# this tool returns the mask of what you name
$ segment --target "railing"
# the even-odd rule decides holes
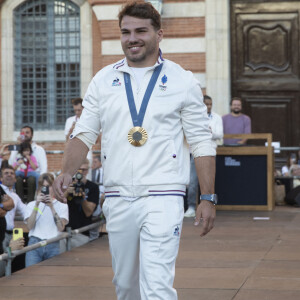
[[[11,251],[10,247],[7,247],[7,253],[0,255],[0,261],[5,261],[6,265],[5,266],[5,276],[11,276],[11,268],[12,262],[15,257],[25,253],[32,250],[36,249],[61,240],[66,238],[67,240],[67,251],[71,251],[71,239],[73,236],[78,234],[105,224],[105,219],[99,217],[97,222],[80,228],[73,230],[72,231],[70,227],[66,227],[67,232],[63,232],[61,233],[57,236],[53,238],[46,240],[44,240],[32,245],[24,247],[24,248],[19,250]]]
[[[64,152],[64,150],[45,150],[46,154],[63,154]],[[102,152],[99,150],[93,150],[93,152],[92,150],[93,154],[99,154]]]

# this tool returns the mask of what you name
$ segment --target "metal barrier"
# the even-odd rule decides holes
[[[5,261],[6,264],[5,269],[5,276],[11,276],[11,265],[14,258],[29,251],[36,249],[61,240],[66,238],[67,240],[67,251],[71,251],[71,239],[73,236],[86,231],[97,227],[105,224],[105,219],[104,219],[100,216],[98,221],[89,225],[73,230],[72,231],[70,227],[66,227],[67,232],[63,232],[61,233],[57,236],[53,238],[46,240],[44,240],[32,245],[24,247],[24,248],[19,250],[11,251],[10,247],[7,247],[7,253],[3,253],[0,257],[0,261]]]
[[[64,152],[64,150],[45,150],[46,154],[63,154]],[[99,154],[102,152],[99,150],[93,150],[93,152],[92,150],[93,154]]]

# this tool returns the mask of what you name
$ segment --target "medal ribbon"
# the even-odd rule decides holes
[[[124,73],[124,78],[127,97],[129,108],[134,126],[142,127],[142,125],[147,107],[150,98],[152,93],[158,77],[162,68],[163,64],[161,64],[155,68],[152,75],[148,85],[144,96],[142,102],[140,109],[139,114],[137,114],[136,106],[134,100],[132,89],[130,76],[128,73]]]

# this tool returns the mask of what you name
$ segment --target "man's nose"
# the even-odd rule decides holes
[[[131,32],[133,33],[130,33],[129,40],[130,43],[133,43],[137,41],[136,35],[135,32]]]

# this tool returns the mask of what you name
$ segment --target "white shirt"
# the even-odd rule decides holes
[[[14,226],[14,219],[17,211],[23,218],[24,218],[26,207],[26,206],[22,201],[18,195],[12,190],[11,190],[6,186],[2,184],[1,185],[1,186],[8,196],[9,196],[13,199],[14,203],[14,208],[7,212],[5,216],[6,221],[7,225],[6,229],[10,231],[13,230]]]
[[[76,122],[81,118],[79,118],[75,115],[70,117],[66,120],[65,124],[65,128],[64,133],[66,137],[68,136],[69,132],[69,131],[71,128],[74,122]]]
[[[33,151],[32,155],[35,156],[36,159],[38,164],[38,168],[35,171],[41,174],[46,173],[47,171],[47,157],[44,148],[38,145],[34,142],[32,142],[31,146]],[[11,151],[11,154],[9,158],[9,163],[11,166],[15,162],[18,151]]]
[[[53,215],[50,207],[41,202],[40,202],[39,206],[39,210],[37,213],[35,226],[29,231],[29,237],[34,236],[41,239],[49,239],[55,237],[60,233],[57,228],[56,224],[55,224]],[[69,221],[68,205],[60,202],[54,199],[53,204],[54,208],[60,218]],[[29,218],[33,211],[36,201],[32,201],[27,204],[24,219],[25,222]]]

